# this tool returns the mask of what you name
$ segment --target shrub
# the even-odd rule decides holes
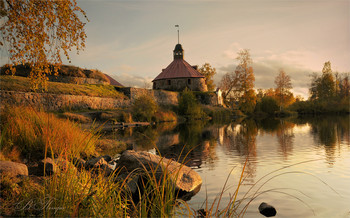
[[[152,120],[152,118],[157,110],[157,105],[156,103],[152,97],[148,95],[142,95],[135,99],[135,100],[132,106],[133,116],[137,121],[144,121],[151,122]]]
[[[118,119],[118,121],[122,122],[129,123],[133,122],[131,113],[122,111],[119,116]]]
[[[186,118],[193,119],[203,118],[203,113],[199,103],[198,103],[196,98],[192,91],[185,89],[181,94],[178,105],[179,114],[185,116]]]
[[[154,115],[154,121],[157,122],[167,122],[176,121],[177,119],[176,114],[172,111],[159,111],[161,110],[157,111]]]
[[[280,110],[279,109],[277,101],[272,97],[268,96],[266,96],[261,99],[260,106],[261,111],[266,113],[270,115],[273,115],[275,112],[276,111]]]

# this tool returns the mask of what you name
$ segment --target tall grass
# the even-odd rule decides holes
[[[54,175],[42,177],[42,181],[34,183],[33,177],[20,181],[13,181],[13,178],[1,176],[1,186],[5,185],[6,196],[1,195],[1,215],[32,216],[32,215],[49,217],[53,216],[114,217],[132,217],[136,216],[169,217],[174,213],[174,208],[178,203],[173,182],[176,172],[167,172],[167,165],[165,166],[164,173],[159,176],[160,163],[156,168],[149,169],[145,165],[136,175],[142,178],[138,184],[139,198],[135,199],[135,194],[130,193],[128,181],[133,175],[132,173],[122,180],[118,179],[119,170],[106,177],[103,169],[97,170],[78,170],[73,166],[72,159],[79,157],[94,154],[97,138],[93,133],[83,131],[75,124],[67,120],[60,119],[51,114],[39,111],[26,107],[6,107],[1,112],[1,124],[2,128],[1,147],[2,155],[8,157],[15,148],[20,150],[22,156],[33,159],[45,158],[49,156],[56,160],[63,160],[56,162],[60,169]],[[26,184],[18,187],[17,183]]]
[[[45,155],[45,149],[49,144],[50,146],[48,150],[50,156],[59,155],[61,154],[69,158],[89,156],[95,152],[95,145],[98,139],[92,132],[82,131],[78,125],[68,120],[59,119],[55,115],[35,110],[29,107],[21,107],[7,106],[1,112],[1,128],[2,134],[1,147],[1,151],[5,156],[9,156],[13,150],[17,150],[20,152],[21,156],[30,160],[35,160],[43,158]]]

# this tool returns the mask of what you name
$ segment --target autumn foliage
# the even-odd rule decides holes
[[[11,65],[15,65],[28,63],[31,68],[30,77],[32,81],[32,87],[34,91],[41,86],[46,87],[47,75],[52,73],[57,74],[62,61],[62,53],[69,61],[69,51],[75,48],[78,52],[84,48],[86,36],[84,28],[85,24],[81,21],[81,17],[86,15],[84,11],[77,5],[76,0],[48,0],[44,1],[32,0],[1,0],[1,17],[4,18],[4,24],[0,26],[0,32],[3,40],[0,43],[0,47],[8,52],[9,61]],[[15,73],[15,68],[11,68],[12,75]],[[50,64],[54,65],[53,72],[50,68]]]

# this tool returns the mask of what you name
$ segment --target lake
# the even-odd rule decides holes
[[[260,203],[265,202],[274,206],[277,211],[276,217],[350,217],[350,151],[349,116],[321,116],[289,119],[271,119],[256,121],[251,119],[241,120],[226,124],[216,124],[201,122],[177,125],[170,123],[160,126],[129,129],[117,131],[116,137],[132,144],[135,150],[149,150],[156,153],[160,152],[163,156],[185,162],[189,166],[201,175],[203,182],[201,189],[188,203],[195,209],[204,208],[206,199],[210,206],[221,192],[227,178],[229,177],[225,191],[220,202],[219,208],[225,207],[235,192],[244,166],[243,179],[236,198],[240,204],[236,210],[238,214],[243,211],[249,200],[253,198],[243,217],[263,217],[258,210]],[[156,144],[158,151],[154,149]]]

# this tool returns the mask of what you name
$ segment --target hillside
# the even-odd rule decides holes
[[[82,95],[97,97],[108,97],[125,98],[124,94],[117,91],[113,85],[93,84],[75,84],[55,82],[48,82],[48,88],[47,93],[59,94]],[[0,90],[12,91],[27,92],[31,92],[30,83],[29,78],[17,76],[1,75],[0,78]]]
[[[98,80],[102,81],[109,84],[111,82],[110,81],[109,77],[105,75],[105,74],[98,70],[83,69],[79,67],[68,65],[62,65],[58,72],[59,72],[58,76],[57,77],[53,76],[51,76],[50,81],[62,77],[86,78]],[[27,64],[23,64],[25,65],[19,65],[15,66],[16,70],[15,76],[19,76],[24,77],[28,77],[31,70],[31,67]],[[0,71],[0,75],[8,75],[9,69],[8,65],[5,65],[1,67]]]

